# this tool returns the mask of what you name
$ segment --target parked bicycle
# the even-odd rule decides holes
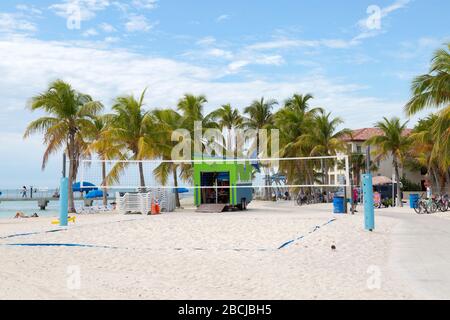
[[[449,210],[450,208],[450,202],[449,197],[446,193],[445,195],[440,195],[436,200],[437,205],[438,209],[442,212],[445,212]]]
[[[417,214],[428,214],[435,213],[438,209],[437,201],[435,199],[431,198],[428,199],[423,196],[425,195],[421,195],[421,196],[417,201],[414,206],[414,209]]]
[[[305,193],[301,191],[297,194],[296,198],[296,202],[298,206],[313,204],[324,203],[325,201],[325,197],[322,193],[318,192],[314,192],[313,194]]]

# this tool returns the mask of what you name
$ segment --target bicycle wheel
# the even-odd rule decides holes
[[[417,201],[415,205],[414,206],[414,211],[418,214],[422,214],[422,208],[423,210],[421,203],[422,202]]]
[[[438,209],[438,206],[436,202],[434,201],[433,201],[430,206],[430,209],[431,213],[436,213]]]
[[[422,201],[422,202],[419,203],[420,208],[421,207],[420,211],[421,209],[421,213],[425,214],[429,214],[431,212],[429,212],[427,203]]]

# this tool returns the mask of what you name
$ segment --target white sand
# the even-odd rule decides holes
[[[91,215],[78,217],[77,223],[62,232],[33,235],[0,240],[0,299],[52,299],[309,299],[371,299],[414,298],[410,289],[388,266],[390,243],[389,234],[397,221],[388,217],[378,217],[376,231],[372,233],[363,231],[363,215],[331,215],[331,205],[317,205],[298,208],[291,203],[271,203],[253,202],[249,211],[214,214],[195,213],[191,207],[179,212],[154,216]],[[11,234],[55,229],[46,218],[17,220],[0,220],[0,238]],[[16,243],[71,243],[119,247],[118,249],[106,248],[53,247],[17,247],[4,245]],[[367,273],[369,266],[376,266],[380,271],[381,289],[368,289],[367,282],[371,274]],[[67,282],[71,279],[68,271],[73,265],[80,270],[81,287],[77,290],[68,289]],[[282,243],[302,235],[306,238],[277,251]],[[333,218],[338,219],[310,234],[316,225],[321,225]],[[331,244],[336,244],[337,250],[331,250]]]

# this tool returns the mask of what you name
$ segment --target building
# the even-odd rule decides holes
[[[365,142],[369,139],[374,136],[382,135],[383,133],[379,128],[363,128],[354,130],[353,130],[351,135],[346,136],[342,139],[347,142],[348,146],[347,154],[357,153],[366,154],[367,150],[367,146],[365,146]],[[380,161],[374,161],[377,168],[376,172],[372,172],[374,176],[385,176],[392,179],[393,175],[395,174],[392,156],[390,156],[385,159]],[[421,175],[421,171],[412,171],[400,166],[399,171],[400,177],[405,177],[409,180],[415,183],[420,183],[425,181],[425,176]],[[338,177],[344,173],[336,167],[329,173],[331,182],[337,181]],[[412,129],[406,129],[403,134],[408,135],[411,133]]]

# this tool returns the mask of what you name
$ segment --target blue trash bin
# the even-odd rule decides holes
[[[333,212],[336,214],[344,214],[345,212],[345,201],[344,197],[334,197],[333,202]]]
[[[409,198],[410,200],[410,207],[411,209],[415,209],[417,207],[417,203],[419,199],[419,194],[410,194]]]

